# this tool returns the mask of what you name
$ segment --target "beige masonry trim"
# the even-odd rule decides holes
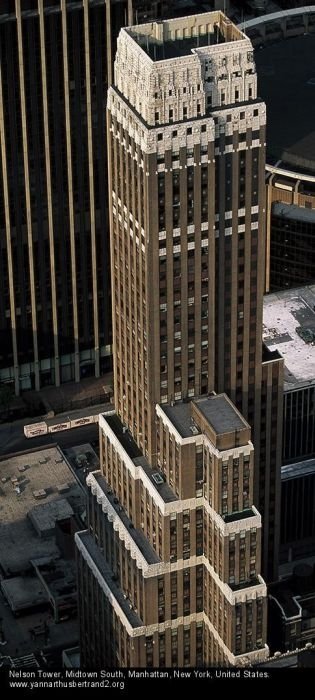
[[[58,341],[58,324],[56,274],[55,264],[54,231],[52,205],[52,192],[51,169],[50,153],[49,130],[49,121],[47,91],[46,56],[45,37],[45,29],[43,0],[38,0],[39,23],[40,35],[41,67],[43,105],[43,116],[44,134],[47,198],[48,222],[50,265],[51,292],[52,302],[52,313],[54,344],[54,357],[55,385],[60,387],[60,363]]]
[[[84,0],[83,6],[84,14],[84,36],[85,58],[86,94],[87,120],[88,152],[89,188],[90,213],[91,235],[92,274],[93,296],[93,311],[94,333],[95,345],[94,349],[95,355],[95,376],[100,377],[100,355],[98,301],[97,268],[96,237],[95,205],[94,182],[93,157],[93,143],[92,120],[91,91],[90,56],[89,16],[89,0]]]
[[[34,261],[33,238],[32,216],[30,190],[29,163],[27,128],[25,82],[23,47],[23,36],[20,0],[16,0],[17,33],[18,47],[19,78],[20,86],[21,112],[23,155],[25,190],[28,247],[30,283],[33,343],[34,361],[35,385],[36,390],[40,390],[39,356],[38,351],[37,320],[36,301],[35,278]]]
[[[239,660],[249,661],[262,661],[269,657],[269,650],[266,644],[263,649],[259,649],[249,652],[238,657],[233,654],[225,644],[213,626],[207,615],[203,612],[180,617],[161,623],[152,625],[133,627],[103,577],[84,544],[80,536],[83,533],[77,532],[75,536],[76,545],[82,557],[98,582],[106,597],[107,597],[129,636],[133,638],[143,636],[152,635],[155,633],[163,632],[168,629],[176,629],[183,625],[190,625],[193,623],[204,622],[220,646],[232,665],[236,665]]]
[[[260,584],[248,587],[235,592],[226,584],[222,582],[205,556],[193,557],[187,560],[179,560],[173,563],[167,562],[159,562],[155,564],[149,564],[132,537],[127,527],[125,526],[120,517],[96,479],[93,473],[89,473],[86,482],[92,493],[96,497],[97,501],[102,507],[102,511],[113,524],[114,530],[118,532],[120,540],[124,542],[126,548],[130,553],[131,558],[135,560],[138,568],[142,570],[144,578],[150,578],[171,571],[176,571],[200,564],[204,564],[220,589],[231,605],[235,604],[242,601],[266,595],[266,587],[263,579],[259,576]],[[261,527],[260,516],[258,515],[250,519],[247,528],[245,519],[236,523],[237,527],[232,523],[234,526],[233,533],[239,532],[240,528],[249,530],[252,527]],[[180,501],[181,510],[185,510],[191,506],[190,501]],[[205,505],[204,499],[195,499],[200,501],[200,506]],[[223,532],[224,536],[230,534]]]
[[[64,82],[65,112],[66,140],[67,160],[68,182],[68,191],[69,195],[68,199],[69,209],[70,237],[71,268],[72,278],[73,312],[74,353],[75,375],[75,380],[77,383],[80,379],[79,348],[78,308],[78,303],[76,283],[77,276],[76,269],[76,249],[75,236],[74,213],[73,181],[71,143],[71,129],[70,110],[69,87],[68,53],[67,30],[67,13],[66,0],[61,0],[62,30],[63,54]]]
[[[17,345],[16,318],[15,291],[13,265],[12,246],[9,198],[8,183],[8,176],[6,152],[6,140],[4,114],[3,102],[2,73],[2,66],[0,61],[0,131],[1,153],[4,199],[5,221],[7,251],[8,269],[9,293],[10,304],[11,326],[13,353],[15,389],[16,396],[20,394],[19,373],[19,366]]]

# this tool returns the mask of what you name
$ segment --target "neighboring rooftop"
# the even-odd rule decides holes
[[[300,207],[296,205],[288,204],[280,202],[275,202],[272,207],[272,214],[292,220],[297,221],[295,220],[301,221],[315,225],[315,210],[310,208]],[[288,229],[289,234],[291,229]],[[315,155],[315,149],[314,152]]]
[[[299,605],[295,599],[291,589],[290,590],[289,584],[286,588],[286,582],[282,582],[278,585],[273,586],[270,592],[272,596],[278,603],[278,604],[282,609],[284,614],[287,619],[293,617],[300,616],[301,610]]]
[[[77,645],[75,647],[64,649],[62,653],[62,668],[75,668],[80,669],[80,649]]]
[[[315,383],[315,350],[314,346],[315,320],[315,285],[301,288],[287,290],[267,295],[264,298],[263,331],[264,342],[271,351],[278,350],[285,362],[285,380],[284,384],[285,390],[291,389],[295,386]]]
[[[62,498],[36,506],[28,512],[28,516],[34,527],[40,537],[46,537],[53,536],[54,534],[56,522],[59,520],[63,520],[72,516],[74,512],[66,498]],[[70,491],[70,485],[64,485],[64,489]]]
[[[28,453],[19,453],[11,458],[0,460],[0,515],[1,525],[26,517],[28,511],[36,505],[40,495],[47,503],[61,497],[58,487],[67,483],[69,487],[67,498],[74,495],[75,499],[81,496],[81,490],[62,453],[58,446]],[[37,497],[38,492],[42,493]]]
[[[313,131],[305,136],[304,136],[286,150],[283,151],[282,156],[283,161],[294,168],[303,172],[306,171],[315,171],[315,132]],[[315,84],[315,77],[308,83],[311,85]]]
[[[63,452],[67,460],[71,466],[80,482],[85,486],[86,477],[89,471],[95,471],[99,469],[99,458],[90,443],[86,443],[80,445],[64,448]]]
[[[1,589],[10,606],[11,610],[15,613],[24,610],[24,611],[44,605],[48,605],[48,596],[42,584],[36,576],[20,577],[21,576],[8,579],[1,580]]]
[[[54,599],[56,602],[60,598],[65,598],[71,596],[75,596],[76,592],[76,569],[74,560],[70,560],[60,559],[53,561],[46,557],[34,560],[31,560],[38,577],[50,598]]]
[[[30,559],[43,556],[56,557],[60,555],[53,535],[44,538],[37,536],[40,529],[48,535],[47,528],[52,532],[52,521],[64,516],[66,510],[68,515],[73,512],[81,514],[85,506],[83,490],[78,484],[61,451],[58,447],[26,453],[21,453],[0,461],[0,563],[7,576],[30,569]],[[33,525],[27,514],[33,516]]]
[[[284,481],[292,479],[299,478],[303,476],[314,475],[315,477],[315,459],[309,459],[297,463],[285,465],[281,467],[281,481]]]
[[[261,98],[266,101],[268,118],[267,125],[267,162],[274,162],[280,159],[284,161],[290,160],[290,165],[301,170],[315,170],[315,140],[314,135],[315,113],[315,34],[277,41],[272,45],[268,45],[255,51],[255,60],[258,77],[258,92]]]
[[[211,12],[178,18],[128,27],[126,31],[150,57],[154,61],[160,61],[189,55],[195,50],[199,48],[246,39],[245,35],[226,17],[220,12]]]

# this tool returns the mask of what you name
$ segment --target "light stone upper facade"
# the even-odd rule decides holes
[[[148,126],[152,126],[200,117],[206,114],[208,106],[217,107],[237,102],[241,103],[257,97],[257,79],[251,41],[220,12],[214,12],[161,22],[156,22],[121,30],[118,40],[118,48],[115,63],[115,86]],[[172,43],[172,54],[179,47],[178,55],[167,58],[167,49]],[[161,60],[155,60],[156,50],[166,56]],[[182,46],[187,41],[187,55],[181,55],[186,53]],[[198,46],[199,42],[207,40],[209,44]]]

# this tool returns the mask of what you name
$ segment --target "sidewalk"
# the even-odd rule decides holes
[[[26,406],[33,410],[38,409],[38,414],[55,414],[108,402],[113,394],[113,372],[104,375],[98,378],[92,377],[83,379],[78,383],[73,382],[64,384],[59,387],[53,386],[45,387],[38,392],[34,391],[23,392],[22,398]]]

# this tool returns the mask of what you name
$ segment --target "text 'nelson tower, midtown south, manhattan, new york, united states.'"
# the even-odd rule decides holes
[[[100,417],[101,471],[88,474],[88,529],[77,536],[81,650],[82,666],[172,666],[253,663],[266,658],[266,580],[272,580],[277,571],[283,359],[262,346],[262,308],[264,284],[265,148],[266,107],[258,97],[252,42],[219,11],[130,27],[119,32],[114,83],[108,93],[109,194],[110,198],[115,410]]]

